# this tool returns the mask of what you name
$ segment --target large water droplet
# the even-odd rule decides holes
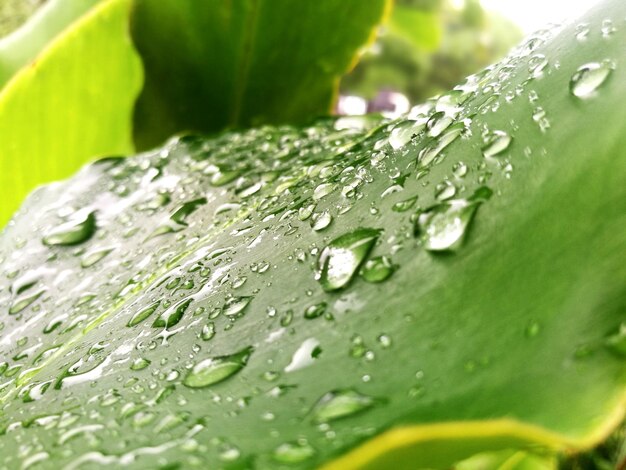
[[[244,296],[240,297],[233,297],[227,300],[223,308],[223,314],[229,317],[234,317],[242,315],[247,306],[249,305],[253,297],[249,296]]]
[[[188,298],[181,301],[170,307],[157,317],[152,326],[156,328],[164,328],[168,329],[176,325],[182,318],[185,312],[193,300],[194,299]]]
[[[341,390],[334,390],[323,395],[314,406],[312,410],[312,415],[314,420],[321,423],[335,420],[351,416],[364,411],[374,406],[379,401],[374,398],[360,393],[352,389],[345,389]]]
[[[484,144],[482,148],[483,155],[486,157],[493,157],[499,155],[508,149],[512,141],[512,137],[507,133],[503,131],[499,130],[494,130],[489,133],[485,136],[483,140]]]
[[[202,205],[207,203],[207,198],[199,198],[194,200],[188,201],[184,203],[174,211],[170,217],[170,219],[177,223],[181,225],[187,225],[186,218],[196,210]]]
[[[430,251],[453,251],[459,248],[462,243],[468,227],[474,216],[480,204],[491,196],[491,190],[484,187],[476,192],[472,198],[455,200],[433,206],[419,214],[415,226],[415,234],[421,238],[425,248]]]
[[[419,134],[425,128],[425,123],[409,120],[398,123],[395,127],[394,127],[389,136],[389,144],[396,150],[401,148],[407,144],[411,139],[413,137]]]
[[[360,274],[367,282],[375,283],[382,282],[389,278],[394,272],[395,268],[388,256],[380,256],[367,261],[363,267]]]
[[[286,464],[295,464],[303,462],[311,458],[315,455],[315,450],[307,442],[295,442],[283,443],[276,448],[273,453],[273,458],[278,462]]]
[[[210,386],[226,380],[243,369],[253,351],[253,347],[247,347],[233,354],[206,359],[196,364],[188,373],[183,382],[184,385],[191,388],[201,388]]]
[[[135,313],[131,318],[127,324],[127,326],[131,327],[136,325],[144,320],[154,313],[160,304],[159,300]]]
[[[298,348],[294,353],[290,362],[285,368],[285,372],[292,372],[309,366],[313,364],[322,351],[318,340],[314,338],[307,338]]]
[[[43,243],[49,246],[67,246],[79,244],[89,239],[94,233],[96,229],[96,219],[93,211],[88,213],[84,213],[69,221],[54,228],[45,235],[43,239]]]
[[[359,228],[359,229],[341,236],[332,241],[328,246],[323,249],[318,260],[318,270],[317,277],[322,287],[326,291],[334,291],[345,287],[352,279],[374,246],[382,230],[367,228]]]
[[[595,62],[586,64],[578,68],[571,78],[569,86],[571,93],[575,96],[582,99],[588,98],[594,96],[596,91],[608,78],[612,71],[612,65],[607,61],[600,63]]]

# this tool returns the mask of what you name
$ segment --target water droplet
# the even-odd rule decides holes
[[[244,296],[240,297],[233,297],[227,300],[223,308],[223,313],[225,316],[232,317],[241,316],[246,308],[251,302],[253,297],[249,296]]]
[[[136,371],[144,369],[150,365],[151,361],[147,359],[140,357],[133,361],[132,365],[131,363],[130,369]]]
[[[389,278],[393,273],[395,269],[394,265],[392,263],[390,258],[386,256],[380,256],[369,260],[365,263],[360,273],[364,280],[368,282],[375,283],[382,282]]]
[[[352,389],[342,389],[329,392],[323,395],[314,406],[312,410],[312,415],[315,422],[323,423],[351,416],[369,409],[377,404],[378,400],[374,398],[360,393]]]
[[[420,133],[425,128],[425,123],[411,120],[407,120],[399,123],[394,127],[389,136],[389,145],[396,150],[405,146],[412,138]]]
[[[328,227],[332,221],[332,217],[329,211],[325,209],[325,211],[318,213],[313,214],[311,221],[312,228],[316,231],[320,231]]]
[[[37,292],[16,298],[12,303],[9,309],[9,314],[12,315],[18,314],[33,303],[40,297],[44,294],[45,290],[46,289],[42,289]]]
[[[215,326],[214,322],[209,322],[205,325],[204,325],[201,331],[201,339],[205,341],[209,341],[210,340],[214,337],[216,333]]]
[[[199,198],[184,203],[174,211],[170,217],[170,219],[180,225],[187,225],[186,218],[196,210],[202,205],[207,203],[207,198]]]
[[[525,332],[526,336],[530,338],[537,336],[539,333],[541,328],[539,323],[535,320],[532,320],[527,326]]]
[[[456,193],[456,187],[452,183],[448,181],[444,181],[444,182],[437,185],[435,189],[435,197],[440,201],[444,201],[449,199],[453,197]]]
[[[491,196],[491,190],[484,187],[476,192],[470,199],[453,200],[433,206],[419,214],[415,226],[415,234],[421,238],[425,248],[430,251],[454,251],[460,247],[469,226],[480,204]]]
[[[461,135],[465,128],[464,123],[457,123],[449,127],[437,140],[433,141],[421,150],[418,156],[418,164],[423,167],[427,166],[439,156],[442,151]]]
[[[618,356],[622,357],[626,357],[626,323],[622,323],[619,328],[617,332],[611,334],[606,338],[604,343],[607,348],[612,352]]]
[[[152,304],[142,309],[138,312],[133,315],[127,324],[127,326],[131,327],[136,325],[144,320],[154,313],[159,306],[161,301],[157,301]]]
[[[426,124],[427,130],[428,135],[432,137],[437,137],[441,135],[443,131],[447,129],[451,125],[453,121],[452,117],[446,115],[444,111],[440,111],[433,114]]]
[[[327,303],[323,302],[321,303],[312,305],[306,308],[304,314],[304,318],[309,319],[314,319],[319,317],[325,313],[327,307]]]
[[[392,206],[392,210],[395,212],[404,212],[408,210],[414,206],[418,198],[418,196],[413,196],[415,197],[412,197],[396,203]]]
[[[608,78],[612,71],[612,65],[607,61],[600,63],[594,62],[585,64],[578,68],[571,78],[569,86],[571,94],[581,99],[585,99],[594,96],[596,91]]]
[[[533,78],[537,78],[542,76],[544,70],[548,64],[547,58],[542,54],[536,54],[531,57],[528,64],[529,72]]]
[[[273,451],[273,458],[278,462],[286,464],[295,464],[303,462],[311,458],[315,455],[315,451],[306,441],[289,442],[280,445]]]
[[[506,132],[499,130],[495,130],[490,132],[484,137],[482,150],[484,157],[493,157],[501,154],[508,149],[512,141],[512,137]]]
[[[86,268],[94,265],[113,251],[113,248],[107,248],[103,249],[99,249],[85,254],[81,260],[81,267]]]
[[[94,212],[78,214],[74,219],[58,226],[47,233],[42,240],[45,245],[52,246],[68,246],[82,243],[92,237],[96,229],[96,221]]]
[[[289,373],[312,365],[317,357],[321,354],[322,351],[318,340],[314,338],[306,338],[294,353],[290,362],[285,368],[284,371]]]
[[[170,307],[157,317],[153,323],[152,326],[156,328],[164,328],[169,329],[177,324],[182,318],[185,312],[193,300],[192,298],[186,298]]]
[[[322,287],[326,291],[333,291],[346,287],[367,257],[374,246],[382,230],[367,228],[361,228],[343,235],[335,239],[326,247],[321,251],[318,261],[318,267],[319,271],[317,277]]]
[[[183,382],[184,385],[191,388],[201,388],[210,386],[226,380],[243,369],[247,363],[253,351],[253,347],[247,347],[233,354],[205,359],[195,365],[188,373]]]
[[[468,168],[466,164],[462,162],[458,162],[454,164],[452,169],[453,173],[456,178],[461,179],[467,174],[468,170]]]

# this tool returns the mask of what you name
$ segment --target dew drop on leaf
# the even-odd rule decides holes
[[[275,461],[286,464],[295,464],[303,462],[312,458],[315,454],[315,449],[307,443],[298,441],[296,442],[292,442],[284,443],[275,448],[272,455]]]
[[[326,291],[334,291],[346,287],[367,257],[374,246],[382,230],[367,228],[360,228],[343,235],[337,238],[324,248],[320,254],[318,261],[318,270],[317,277],[322,287]]]
[[[309,319],[314,319],[319,317],[326,312],[327,304],[324,302],[320,302],[322,303],[312,305],[306,308],[304,314],[304,318]]]
[[[389,136],[389,143],[393,149],[397,150],[405,146],[412,138],[420,133],[425,128],[425,123],[415,122],[417,121],[408,120],[398,123],[392,130]]]
[[[96,229],[96,221],[94,212],[89,212],[75,218],[54,228],[47,233],[42,240],[45,245],[52,246],[69,246],[82,243],[92,237]]]
[[[138,324],[147,318],[155,312],[159,305],[160,305],[161,301],[157,301],[140,310],[132,316],[127,325],[127,326],[131,327]]]
[[[229,355],[220,356],[206,359],[199,362],[189,371],[183,382],[184,385],[191,388],[201,388],[210,386],[226,380],[240,371],[245,367],[249,358],[253,351],[253,347],[247,347],[237,352]]]
[[[421,212],[417,218],[415,226],[415,234],[421,238],[425,249],[432,251],[454,251],[460,247],[469,226],[480,204],[491,195],[491,191],[483,187],[476,192],[470,199],[458,199],[435,205]]]
[[[185,312],[193,300],[192,298],[188,298],[182,300],[170,307],[157,317],[152,326],[156,328],[164,328],[168,329],[176,325],[182,318]]]
[[[369,409],[377,404],[378,400],[372,397],[360,393],[352,389],[341,389],[328,392],[322,396],[314,406],[312,410],[312,416],[315,421],[321,423],[327,422],[351,416]]]
[[[382,282],[388,279],[394,272],[395,268],[388,256],[380,256],[369,260],[365,263],[360,273],[364,280],[368,282],[375,283]]]
[[[244,296],[240,297],[233,297],[227,300],[223,308],[223,314],[229,317],[233,317],[241,315],[252,300],[252,296]]]
[[[489,132],[484,138],[482,150],[484,157],[493,157],[501,154],[508,149],[513,138],[506,132],[499,130]]]
[[[585,64],[578,68],[571,78],[569,86],[571,94],[581,99],[589,98],[595,95],[595,91],[607,80],[612,71],[612,65],[607,61],[600,63],[594,62]]]

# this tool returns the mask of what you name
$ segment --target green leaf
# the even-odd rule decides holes
[[[0,89],[20,69],[35,58],[45,47],[48,43],[78,18],[97,4],[101,0],[49,0],[21,27],[9,35],[0,40]]]
[[[551,468],[554,456],[587,450],[606,439],[624,418],[626,366],[620,346],[626,307],[626,234],[626,126],[623,117],[626,100],[626,3],[608,0],[581,20],[585,25],[569,24],[530,38],[508,58],[411,112],[409,120],[385,121],[376,117],[327,119],[305,128],[284,126],[225,133],[214,138],[182,136],[159,149],[130,158],[109,158],[88,166],[66,182],[44,187],[32,194],[0,238],[0,303],[5,312],[0,342],[1,453],[5,467],[14,468],[40,460],[49,467],[139,467],[380,469],[450,468],[476,454],[521,451],[522,461],[504,460],[503,468]],[[391,275],[368,277],[368,261],[386,257]],[[44,237],[66,233],[73,245],[44,243]],[[92,213],[96,231],[79,230],[88,220]]]
[[[373,37],[373,29],[380,21],[390,4],[389,0],[318,0],[310,2],[295,2],[288,0],[270,0],[197,2],[190,0],[136,0],[132,25],[133,37],[146,67],[146,82],[135,112],[135,136],[138,147],[146,148],[162,142],[169,136],[182,131],[214,132],[229,127],[239,127],[269,123],[289,123],[307,121],[313,116],[328,114],[335,96],[338,79],[353,65],[355,51]]]
[[[390,20],[389,25],[390,30],[396,34],[410,41],[414,47],[424,50],[433,50],[437,48],[440,43],[442,35],[440,13],[435,11],[427,11],[405,6],[399,4],[394,6]]]
[[[141,86],[142,72],[138,57],[133,48],[127,31],[131,3],[127,0],[110,0],[95,8],[52,41],[30,66],[21,69],[0,92],[0,152],[2,156],[0,160],[0,226],[8,219],[30,191],[40,184],[69,176],[93,156],[133,152],[131,121],[133,106]],[[14,50],[24,53],[14,65],[19,65],[30,53],[26,46],[31,44],[39,48],[49,32],[36,27],[38,22],[47,21],[54,12],[55,17],[51,27],[59,26],[72,15],[94,2],[73,2],[71,7],[65,2],[48,5],[49,10],[32,20],[33,24],[20,34],[27,35]]]

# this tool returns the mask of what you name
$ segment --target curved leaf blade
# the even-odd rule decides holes
[[[624,417],[625,365],[618,346],[624,320],[626,268],[618,254],[626,252],[625,138],[622,102],[626,101],[623,28],[605,33],[608,18],[625,18],[626,6],[614,0],[584,18],[591,31],[581,43],[575,24],[528,39],[511,57],[412,112],[412,121],[389,122],[352,118],[324,121],[308,128],[270,127],[208,138],[180,138],[158,150],[126,159],[109,159],[87,167],[69,181],[37,190],[0,239],[3,279],[0,289],[0,303],[9,310],[1,337],[3,414],[0,446],[8,466],[22,464],[15,441],[37,444],[55,465],[168,465],[247,468],[371,468],[380,463],[402,468],[443,466],[481,452],[512,448],[527,452],[572,452],[601,442]],[[45,246],[35,235],[68,222],[80,211],[95,213],[96,232],[79,246]],[[604,80],[582,98],[570,92],[570,81],[588,64],[598,62],[612,68]],[[327,292],[320,281],[320,256],[330,244],[335,269],[338,256],[350,261],[337,289]],[[394,272],[381,282],[369,282],[363,257],[388,257]],[[355,232],[369,234],[367,248],[352,242]],[[472,207],[470,221],[456,215],[455,209]],[[332,220],[321,228],[316,222],[327,212]],[[166,312],[177,321],[154,324]],[[182,312],[168,310],[191,300]]]

